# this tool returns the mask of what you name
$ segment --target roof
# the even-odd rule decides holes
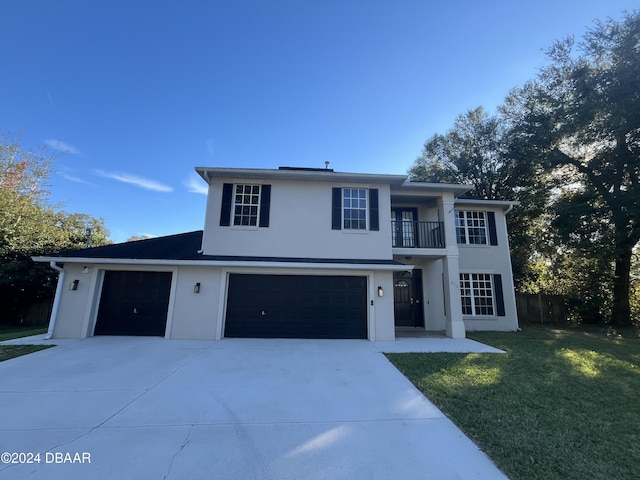
[[[468,206],[473,207],[477,206],[488,207],[497,207],[501,208],[506,211],[508,211],[515,206],[520,205],[520,202],[516,201],[501,200],[487,199],[481,199],[463,198],[457,197],[454,203],[458,206]]]
[[[335,172],[331,169],[310,169],[299,167],[288,167],[277,169],[220,168],[214,167],[196,167],[196,171],[209,185],[212,178],[219,178],[245,180],[259,179],[313,181],[340,182],[351,182],[385,184],[400,184],[406,181],[407,177],[403,175],[374,174],[362,173]]]
[[[105,259],[109,258],[132,259],[156,259],[173,260],[193,258],[201,248],[203,230],[167,236],[127,242],[84,249],[64,251],[50,257],[55,258],[86,258]]]
[[[66,251],[47,256],[34,257],[33,261],[46,262],[79,263],[130,264],[155,265],[198,265],[221,266],[276,266],[303,267],[312,264],[332,268],[363,268],[367,267],[377,269],[402,270],[413,268],[393,260],[383,259],[306,258],[296,257],[227,256],[223,255],[204,255],[200,252],[203,230],[192,232],[84,249]]]
[[[407,180],[406,182],[392,188],[392,195],[395,195],[399,193],[408,193],[421,194],[427,192],[452,192],[457,196],[464,194],[474,187],[471,185],[461,184],[439,183],[415,182]]]

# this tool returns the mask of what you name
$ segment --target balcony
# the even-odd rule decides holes
[[[439,249],[445,248],[444,227],[443,222],[427,221],[411,221],[404,219],[401,221],[392,220],[392,248],[416,248]]]

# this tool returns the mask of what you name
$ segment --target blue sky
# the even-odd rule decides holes
[[[337,171],[404,174],[417,158],[426,139],[449,128],[456,116],[480,105],[493,112],[511,88],[531,79],[544,62],[543,48],[570,34],[580,37],[596,18],[620,18],[623,11],[639,8],[640,2],[627,0],[449,1],[367,0],[225,1],[3,0],[0,36],[0,131],[15,133],[21,131],[25,147],[47,144],[62,152],[50,182],[52,201],[62,203],[65,211],[103,217],[114,241],[123,241],[134,235],[165,235],[203,228],[205,206],[204,183],[193,174],[196,166],[271,168],[282,166],[324,167],[325,160]]]

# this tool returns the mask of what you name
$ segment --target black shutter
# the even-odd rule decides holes
[[[220,219],[220,226],[230,226],[231,214],[233,191],[233,184],[226,183],[223,184],[222,197],[222,201]]]
[[[495,216],[495,212],[487,212],[487,219],[489,231],[489,235],[490,245],[494,245],[494,246],[498,245],[497,236]]]
[[[378,189],[369,189],[369,229],[372,231],[379,231],[379,202]]]
[[[332,230],[342,230],[342,189],[335,186],[332,190]]]
[[[271,185],[262,185],[261,188],[260,206],[260,210],[259,227],[269,227],[270,209]]]
[[[501,275],[496,273],[493,277],[494,288],[495,292],[496,304],[496,312],[497,316],[506,316],[505,309],[503,290]]]

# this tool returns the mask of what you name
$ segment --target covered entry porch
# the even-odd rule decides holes
[[[394,272],[393,280],[394,290],[394,321],[396,338],[442,337],[465,338],[465,329],[462,317],[458,263],[457,258],[443,257],[430,257],[394,256],[394,259],[413,266],[412,270]]]

